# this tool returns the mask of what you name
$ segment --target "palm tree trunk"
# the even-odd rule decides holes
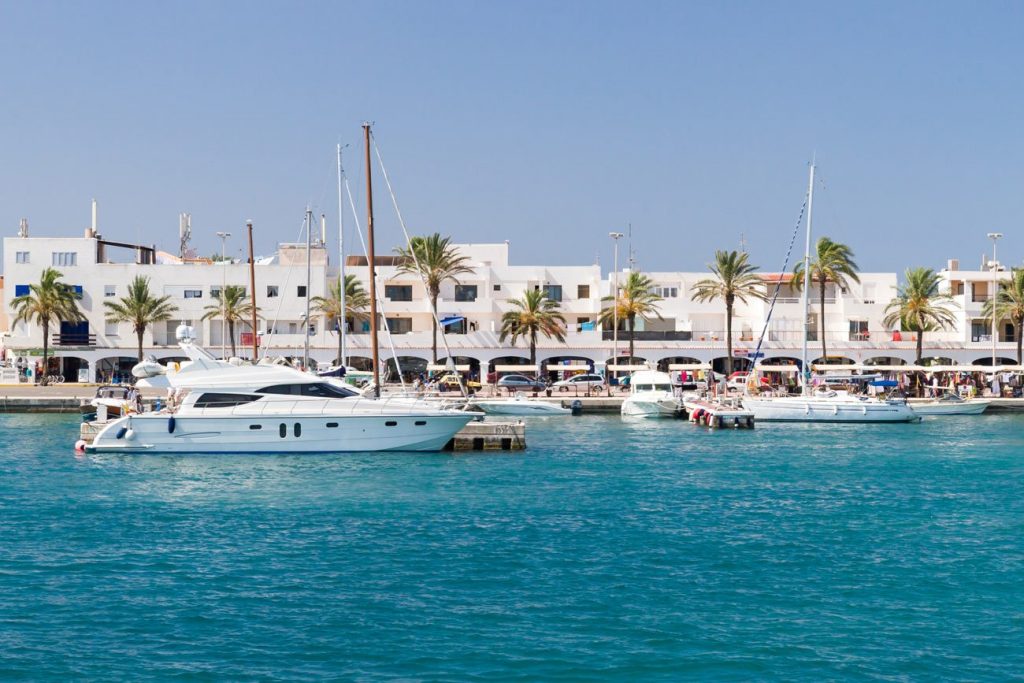
[[[635,315],[631,313],[627,318],[629,330],[629,363],[632,364],[634,356],[634,341],[635,319]]]
[[[36,378],[37,382],[42,385],[46,385],[48,381],[46,381],[48,369],[48,342],[49,320],[44,318],[42,322],[43,342],[43,349],[42,366],[40,376]]]
[[[1024,331],[1024,325],[1022,325],[1022,321],[1018,320],[1016,327],[1016,334],[1017,356],[1017,363],[1019,366],[1022,362],[1022,331]]]
[[[536,369],[536,332],[532,330],[530,337],[530,362]],[[538,376],[540,374],[538,371]]]
[[[825,334],[825,306],[826,280],[822,276],[820,284],[820,310],[819,329],[821,337],[822,359],[822,363],[827,363],[827,356]]]
[[[726,374],[731,375],[733,366],[732,363],[732,331],[733,303],[727,299],[726,304],[727,311],[726,336],[727,347],[726,368]]]
[[[141,363],[143,359],[143,340],[144,332],[145,328],[136,328],[137,342],[137,361]]]
[[[437,337],[438,327],[440,323],[437,312],[437,301],[440,293],[431,291],[431,304],[434,317],[434,324],[432,324],[432,345],[433,363],[438,364],[437,341]]]
[[[235,329],[235,325],[234,321],[229,319],[228,322],[228,329],[230,340],[231,353],[232,357],[236,357]]]

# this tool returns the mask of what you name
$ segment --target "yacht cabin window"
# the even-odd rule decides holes
[[[196,400],[194,406],[196,408],[219,408],[232,407],[252,402],[260,399],[262,397],[251,395],[239,394],[217,393],[210,392],[201,394]]]
[[[306,396],[321,398],[344,398],[358,396],[357,392],[338,386],[324,382],[310,383],[283,384],[267,386],[258,391],[262,394],[272,394]]]

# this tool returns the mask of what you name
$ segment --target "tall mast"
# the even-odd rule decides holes
[[[256,287],[255,280],[255,267],[253,245],[253,225],[252,220],[247,220],[249,258],[250,292],[251,302],[251,315],[253,364],[257,363],[259,359],[258,354],[257,321]]]
[[[345,368],[347,314],[345,270],[344,229],[342,187],[342,146],[339,142],[337,146],[337,169],[339,222],[339,274],[340,308],[341,317],[339,321],[340,349],[339,365]]]
[[[802,338],[802,392],[805,396],[809,394],[810,369],[808,363],[808,345],[807,341],[809,325],[808,319],[809,311],[809,298],[808,294],[811,287],[810,276],[810,253],[812,226],[813,196],[815,173],[815,166],[812,160],[809,175],[808,202],[804,260],[804,281],[802,289],[802,309],[803,313]],[[821,328],[824,335],[824,327],[822,323]]]
[[[307,277],[306,282],[304,344],[304,348],[303,369],[308,371],[310,363],[309,350],[310,305],[311,265],[310,257],[311,255],[311,232],[313,215],[311,209],[307,206],[306,215],[306,252]]]
[[[370,125],[367,121],[363,125],[365,152],[366,189],[367,193],[367,240],[370,310],[370,323],[374,394],[377,399],[380,395],[377,305],[375,271],[375,261],[373,209],[372,181],[370,147]]]

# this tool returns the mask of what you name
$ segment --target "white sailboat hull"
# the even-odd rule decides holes
[[[915,422],[920,420],[920,416],[913,411],[904,401],[882,401],[849,397],[823,397],[787,397],[765,398],[743,397],[742,406],[753,413],[757,421],[822,422],[848,422],[852,423],[881,422]]]
[[[303,453],[389,451],[440,451],[456,433],[472,419],[472,415],[463,413],[400,416],[305,414],[296,414],[209,416],[175,416],[159,413],[146,413],[122,418],[111,423],[98,434],[86,450],[96,452],[210,453]]]

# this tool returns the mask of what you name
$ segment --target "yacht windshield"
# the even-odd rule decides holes
[[[342,387],[324,382],[311,383],[282,384],[265,387],[258,391],[262,394],[276,394],[325,398],[346,398],[359,395],[355,391]]]

